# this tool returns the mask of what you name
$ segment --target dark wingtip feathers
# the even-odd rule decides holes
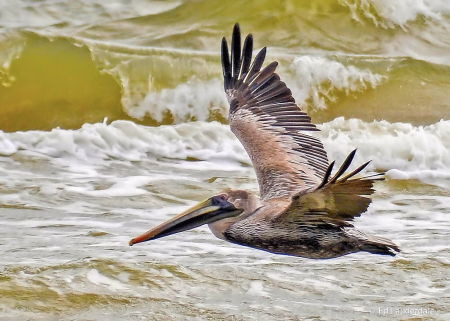
[[[330,164],[324,176],[322,183],[317,187],[320,188],[333,184],[341,182],[341,183],[346,181],[360,172],[365,168],[366,168],[370,161],[363,164],[356,169],[345,176],[341,178],[341,177],[351,164],[356,153],[357,149],[355,149],[349,154],[339,169],[334,176],[330,179],[331,172],[334,164],[334,161]],[[385,179],[381,176],[385,173],[379,173],[377,174],[362,178],[373,181]]]
[[[368,161],[356,169],[352,172],[347,175],[340,180],[341,181],[345,181],[352,177],[363,170],[371,161]],[[380,174],[375,174],[378,175],[383,175],[382,173]],[[378,180],[380,179],[379,177]]]
[[[253,45],[253,39],[252,34],[248,34],[244,42],[242,56],[242,58],[238,79],[242,79],[248,72],[250,67],[252,57]]]
[[[338,171],[335,175],[328,183],[329,184],[335,183],[340,176],[347,170],[351,163],[355,155],[356,151],[356,149],[349,154],[341,166]]]
[[[252,64],[253,42],[253,37],[251,33],[246,36],[241,53],[241,33],[239,23],[234,24],[231,45],[231,49],[229,52],[228,44],[224,36],[222,40],[221,52],[222,56],[222,62],[224,81],[224,86],[225,90],[238,87],[242,83],[251,82],[254,78],[258,76],[266,56],[266,47],[262,48],[256,56]],[[267,74],[274,73],[277,63],[272,63],[266,71]]]
[[[323,179],[321,184],[318,187],[318,189],[323,187],[327,184],[333,168],[335,163],[335,161],[333,161],[328,167],[326,171]]]
[[[239,72],[241,61],[241,35],[240,28],[238,23],[236,23],[233,29],[231,48],[231,57],[232,77],[232,81],[233,83],[237,81],[237,77],[239,76]]]
[[[224,36],[222,40],[221,51],[221,56],[223,72],[224,82],[224,86],[225,90],[226,90],[231,87],[231,81],[232,77],[231,72],[231,66],[228,48],[228,45],[225,37]]]

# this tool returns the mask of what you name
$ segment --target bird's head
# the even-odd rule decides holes
[[[180,214],[139,236],[132,239],[129,243],[130,246],[139,243],[152,240],[198,227],[205,224],[209,224],[238,216],[245,211],[243,208],[236,207],[234,203],[238,203],[238,200],[230,197],[229,193],[223,193],[218,195],[211,197]]]

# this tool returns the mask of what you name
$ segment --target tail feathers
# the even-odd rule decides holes
[[[388,239],[376,236],[370,236],[369,239],[364,241],[361,247],[361,250],[364,251],[374,254],[377,254],[395,256],[396,252],[400,252],[400,250],[398,246]]]
[[[365,233],[353,227],[344,227],[342,228],[347,236],[353,238],[359,245],[359,249],[373,254],[377,254],[395,256],[396,252],[400,252],[400,248],[394,243],[388,239],[368,234]]]

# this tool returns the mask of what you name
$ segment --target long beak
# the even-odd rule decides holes
[[[180,214],[143,234],[137,237],[132,239],[129,243],[130,246],[139,243],[152,240],[191,229],[220,220],[225,218],[237,216],[243,212],[243,210],[237,208],[232,204],[227,201],[216,202],[213,196]]]

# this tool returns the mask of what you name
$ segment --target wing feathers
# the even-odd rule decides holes
[[[383,180],[382,173],[359,178],[349,179],[366,167],[368,163],[362,165],[341,179],[342,175],[350,165],[354,157],[356,150],[354,150],[348,156],[334,176],[330,179],[332,170],[335,162],[331,163],[326,170],[323,181],[315,190],[303,191],[293,197],[290,205],[285,212],[273,219],[286,219],[292,221],[322,221],[331,224],[348,224],[344,221],[350,221],[355,217],[359,216],[366,211],[371,202],[371,198],[366,197],[374,193],[373,185],[377,181]]]
[[[223,73],[224,81],[224,86],[225,90],[229,89],[230,88],[232,84],[231,83],[232,76],[231,75],[231,66],[228,48],[227,42],[225,38],[225,36],[222,40],[221,52]]]
[[[273,74],[279,63],[275,61],[265,67],[261,72],[258,72],[248,84],[249,88],[248,90],[252,93],[253,93],[265,84]]]
[[[249,72],[246,76],[243,81],[244,83],[253,81],[252,77],[256,76],[260,70],[265,59],[266,53],[266,47],[263,47],[256,56],[251,67]]]
[[[341,179],[341,181],[345,181],[350,178],[352,177],[363,170],[370,162],[371,161],[368,161],[356,169],[352,172],[347,175]],[[380,174],[377,174],[373,176],[377,176]]]
[[[233,75],[232,84],[234,84],[238,79],[239,74],[241,59],[241,36],[240,31],[239,24],[235,24],[233,32],[231,48],[231,53],[232,75]]]
[[[260,96],[263,100],[265,98],[261,96],[267,95],[265,94],[269,93],[273,95],[273,91],[281,90],[281,91],[285,90],[285,86],[284,83],[281,83],[278,76],[276,75],[272,75],[271,79],[270,79],[264,84],[264,88],[263,86],[259,87],[259,91],[254,94],[254,98],[258,99]],[[253,94],[255,91],[251,93]]]
[[[243,57],[238,79],[242,79],[248,72],[250,67],[252,57],[253,45],[253,38],[251,34],[249,34],[246,38],[244,42],[243,53]]]
[[[356,152],[356,149],[349,154],[344,162],[341,166],[337,173],[335,175],[327,184],[331,184],[336,182],[339,177],[347,170],[351,163],[353,159]]]
[[[328,181],[330,176],[335,163],[335,161],[333,161],[328,167],[325,174],[322,182],[318,187],[318,189],[323,188],[321,187],[325,186]]]
[[[317,127],[311,123],[311,118],[296,105],[291,91],[275,72],[279,62],[274,61],[262,68],[266,53],[266,48],[261,49],[251,64],[253,44],[253,37],[249,34],[245,40],[241,54],[241,38],[239,25],[235,24],[233,31],[230,62],[226,40],[222,41],[222,61],[225,91],[230,105],[229,121],[231,129],[241,142],[252,160],[258,179],[262,199],[268,199],[294,195],[302,190],[318,186],[323,179],[328,163],[327,155],[321,142],[316,138],[300,132],[303,131],[318,131]]]

